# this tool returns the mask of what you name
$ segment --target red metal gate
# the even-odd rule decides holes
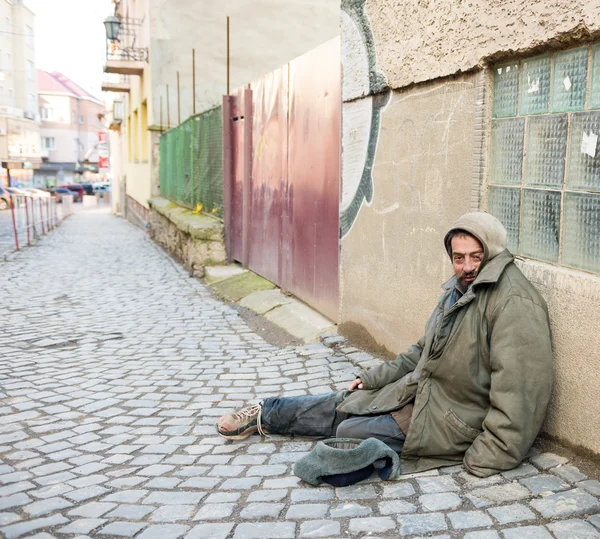
[[[251,84],[251,88],[241,89],[224,98],[223,107],[224,118],[225,190],[225,204],[224,213],[228,251],[231,257],[300,298],[333,320],[337,320],[339,283],[339,201],[341,106],[340,39],[336,38]]]

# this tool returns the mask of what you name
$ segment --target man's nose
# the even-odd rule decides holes
[[[475,266],[472,260],[468,258],[466,258],[464,265],[464,270],[466,273],[470,273],[471,272],[475,269]]]

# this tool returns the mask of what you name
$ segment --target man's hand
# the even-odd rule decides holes
[[[352,381],[348,388],[348,390],[352,391],[358,389],[363,389],[363,384],[361,379],[359,378],[357,378],[353,381]]]

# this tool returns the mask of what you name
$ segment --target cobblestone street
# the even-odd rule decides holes
[[[346,387],[358,369],[377,364],[379,360],[332,337],[319,344],[282,348],[269,344],[247,326],[236,310],[213,297],[206,287],[173,262],[138,229],[102,209],[76,213],[40,243],[0,263],[5,280],[0,343],[0,536],[8,538],[135,537],[141,539],[211,538],[258,539],[308,537],[425,537],[478,539],[577,538],[600,537],[600,483],[586,476],[560,455],[534,452],[529,461],[512,471],[482,480],[467,474],[458,466],[404,477],[396,481],[382,481],[376,476],[351,488],[310,487],[292,474],[293,463],[312,448],[315,440],[273,436],[232,443],[216,435],[213,423],[224,413],[266,396],[316,394]]]

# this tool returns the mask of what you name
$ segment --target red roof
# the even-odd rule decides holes
[[[100,102],[100,100],[88,92],[64,75],[56,71],[51,73],[38,69],[37,72],[37,88],[39,93],[47,92],[69,94],[79,97],[89,98]]]

